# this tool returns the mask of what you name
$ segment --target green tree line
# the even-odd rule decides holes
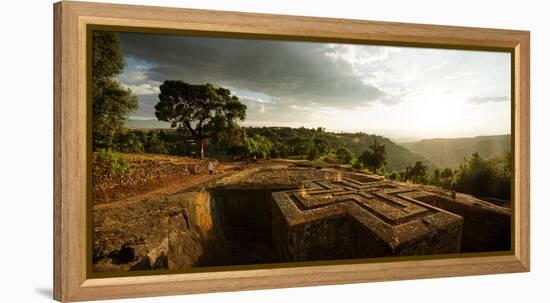
[[[425,166],[419,161],[412,165],[407,166],[403,171],[395,171],[387,175],[391,179],[410,182],[433,185],[459,192],[471,194],[478,197],[487,197],[511,201],[511,190],[512,162],[511,153],[508,151],[500,155],[488,158],[483,158],[476,152],[472,153],[469,158],[465,158],[457,169],[445,168],[441,169],[437,168],[430,174]]]

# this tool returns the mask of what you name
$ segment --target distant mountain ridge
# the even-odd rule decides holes
[[[495,135],[491,136],[480,136],[468,138],[442,138],[426,139],[415,142],[398,143],[414,153],[420,154],[430,160],[441,168],[447,167],[452,168],[457,168],[464,158],[468,158],[471,154],[475,152],[479,153],[481,157],[488,158],[497,156],[511,149],[511,135]]]
[[[126,123],[126,127],[130,129],[168,129],[170,128],[170,124],[166,122],[160,121],[156,119],[135,119],[129,118]]]

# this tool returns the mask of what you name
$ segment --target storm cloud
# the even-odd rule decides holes
[[[151,66],[146,73],[149,80],[157,82],[175,79],[193,83],[213,83],[217,85],[266,94],[287,103],[299,102],[346,108],[362,106],[377,100],[383,101],[387,99],[388,94],[375,86],[365,83],[362,76],[355,72],[351,63],[334,55],[334,51],[328,44],[304,42],[293,42],[202,37],[189,37],[132,33],[120,33],[124,55],[139,61],[143,61]]]

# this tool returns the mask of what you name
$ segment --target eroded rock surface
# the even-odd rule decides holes
[[[269,165],[254,165],[203,184],[199,192],[187,192],[125,203],[114,203],[95,205],[93,215],[93,269],[98,272],[159,269],[184,269],[192,267],[341,259],[510,250],[510,210],[460,193],[453,193],[437,188],[385,180],[378,176],[330,168],[295,167],[290,164],[273,163]]]
[[[151,200],[128,204],[98,206],[94,208],[93,221],[93,269],[100,272],[115,271],[162,269],[178,269],[196,266],[208,266],[225,264],[229,262],[227,258],[229,255],[223,234],[219,229],[219,225],[215,222],[210,196],[206,191],[174,195],[161,200]]]

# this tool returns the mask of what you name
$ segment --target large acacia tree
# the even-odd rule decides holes
[[[171,128],[186,128],[192,135],[197,145],[197,152],[201,159],[204,159],[205,151],[206,140],[221,132],[236,126],[236,120],[244,120],[246,116],[246,105],[240,102],[237,96],[231,94],[230,90],[210,84],[195,85],[180,81],[166,80],[160,87],[159,101],[155,106],[155,114],[158,120],[171,123]]]

